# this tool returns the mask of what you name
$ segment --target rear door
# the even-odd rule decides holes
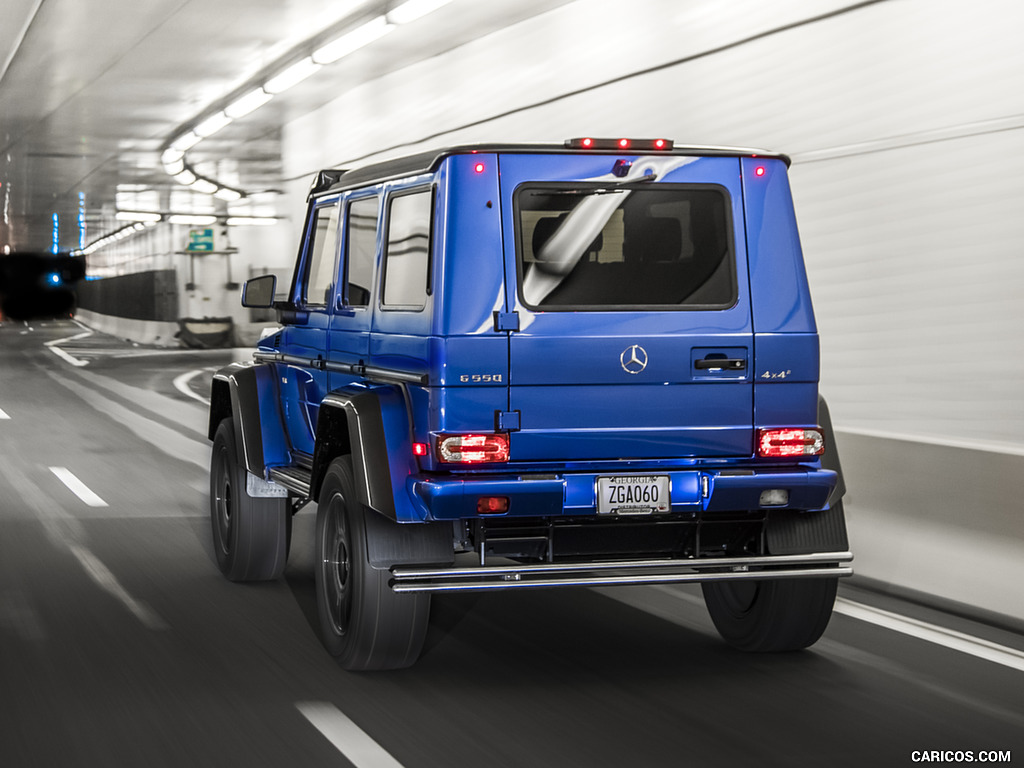
[[[519,329],[510,333],[510,410],[519,412],[519,429],[511,438],[511,458],[516,461],[747,456],[752,451],[753,403],[750,369],[754,358],[738,158],[710,157],[555,154],[551,155],[504,155],[501,160],[504,236],[511,311],[517,312]]]

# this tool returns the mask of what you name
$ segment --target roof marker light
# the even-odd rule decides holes
[[[618,140],[618,146],[623,149],[629,148],[630,144],[629,139],[622,138]]]

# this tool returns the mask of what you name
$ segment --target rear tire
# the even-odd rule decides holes
[[[426,594],[399,594],[391,591],[389,570],[371,566],[368,556],[370,536],[386,536],[396,523],[368,526],[367,517],[378,513],[364,508],[355,495],[351,458],[342,457],[334,460],[326,472],[318,502],[316,529],[316,594],[320,634],[323,644],[343,668],[355,671],[396,669],[411,666],[421,654],[429,618],[430,597]]]
[[[837,588],[837,578],[812,579],[766,580],[706,582],[702,584],[706,606],[714,624],[722,637],[731,645],[743,651],[758,652],[774,652],[798,650],[814,644],[822,635],[830,619]]]
[[[211,471],[210,510],[214,549],[219,569],[229,580],[238,582],[274,580],[280,577],[286,567],[290,536],[291,517],[286,498],[265,498],[249,496],[246,490],[246,468],[239,461],[232,418],[227,418],[220,423],[214,437]]]

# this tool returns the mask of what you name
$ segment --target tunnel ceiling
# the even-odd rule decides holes
[[[71,250],[81,246],[80,222],[85,219],[88,241],[103,234],[112,221],[118,189],[147,194],[167,202],[169,191],[186,189],[168,176],[159,158],[167,143],[232,94],[239,93],[337,33],[396,7],[399,3],[370,0],[3,0],[0,20],[0,250]],[[280,136],[283,124],[336,98],[345,90],[562,4],[567,0],[456,0],[331,65],[194,147],[187,161],[202,172],[228,174],[236,186],[248,192],[281,189]]]

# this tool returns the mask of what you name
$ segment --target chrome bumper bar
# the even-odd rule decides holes
[[[840,577],[852,575],[853,568],[844,564],[853,560],[852,552],[847,551],[779,556],[760,556],[736,558],[672,559],[578,563],[519,564],[460,568],[421,568],[395,567],[391,569],[393,592],[409,592],[475,591],[566,586],[599,586],[677,583],[729,580],[749,580]]]

